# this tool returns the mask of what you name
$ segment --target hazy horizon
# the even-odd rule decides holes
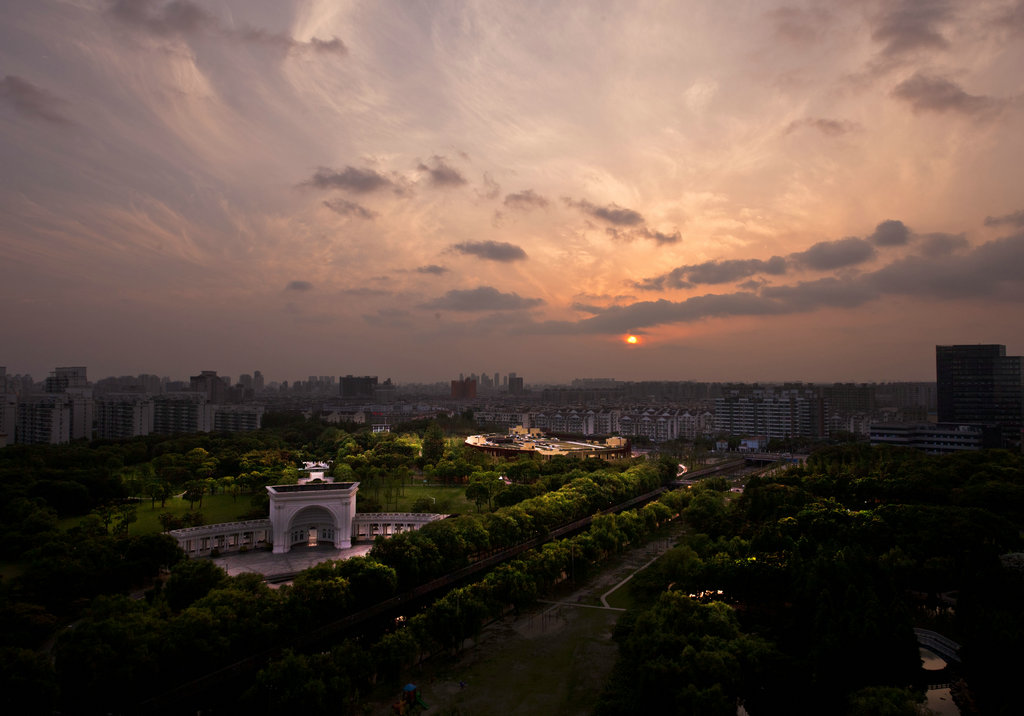
[[[1013,355],[1024,353],[1024,202],[1019,185],[1024,156],[1024,0],[717,3],[500,2],[430,3],[275,0],[8,0],[0,42],[0,366],[41,379],[57,365],[86,365],[91,379],[144,372],[183,378],[208,368],[233,377],[260,369],[270,382],[323,374],[375,375],[401,383],[445,381],[463,372],[516,372],[534,385],[588,377],[646,380],[858,382],[933,380],[935,344],[1000,343]]]

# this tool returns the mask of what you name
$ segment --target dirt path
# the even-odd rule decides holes
[[[551,714],[581,716],[591,713],[617,657],[617,646],[611,638],[614,625],[624,610],[601,603],[633,575],[675,544],[670,535],[662,535],[611,560],[601,572],[571,589],[565,589],[540,602],[536,608],[518,618],[508,617],[487,626],[477,640],[456,657],[436,657],[425,663],[413,677],[430,709],[423,714],[486,716],[492,714],[531,716]],[[371,715],[386,716],[391,713],[390,702],[373,704]]]

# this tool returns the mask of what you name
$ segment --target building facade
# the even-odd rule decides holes
[[[980,345],[954,345],[936,346],[936,372],[938,420],[943,423],[995,425],[1001,429],[1003,445],[1018,445],[1021,441],[1021,432],[1024,427],[1024,359],[1019,356],[1006,356],[1005,345]]]

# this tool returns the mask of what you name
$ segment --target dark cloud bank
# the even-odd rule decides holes
[[[843,277],[829,277],[782,286],[766,286],[756,290],[744,290],[731,293],[696,296],[681,301],[655,300],[605,308],[585,307],[594,316],[575,322],[547,322],[535,324],[525,330],[538,333],[618,333],[662,324],[683,323],[718,317],[784,315],[809,312],[824,308],[853,308],[890,296],[906,296],[927,301],[986,299],[1020,300],[1019,288],[1024,282],[1024,237],[1023,233],[988,242],[968,251],[960,251],[967,243],[963,237],[946,234],[927,235],[920,241],[924,252],[904,257],[874,271]],[[743,273],[742,267],[735,267],[735,274]]]

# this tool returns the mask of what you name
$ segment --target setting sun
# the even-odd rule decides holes
[[[625,338],[625,341],[629,344],[638,344],[639,342],[639,338],[634,335],[630,335]]]

